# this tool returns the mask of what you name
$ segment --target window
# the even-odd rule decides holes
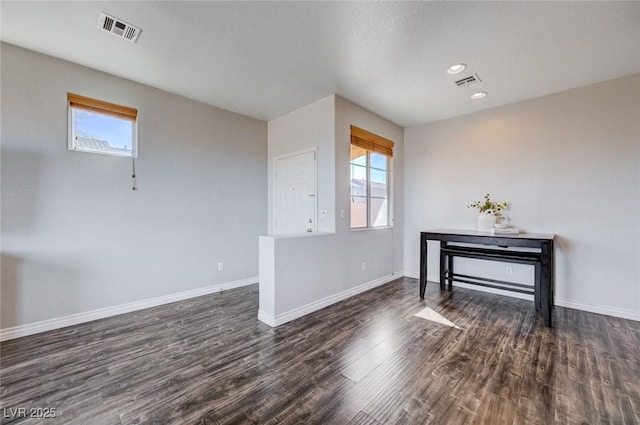
[[[71,150],[137,158],[137,110],[135,109],[77,95],[68,92],[69,118],[69,143],[67,147]]]
[[[393,142],[389,140],[368,132],[357,127],[351,125],[351,152],[350,156],[351,180],[351,229],[381,227],[390,226],[389,212],[390,205],[389,200],[390,160],[393,155]]]

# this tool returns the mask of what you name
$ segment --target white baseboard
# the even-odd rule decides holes
[[[557,306],[595,313],[615,317],[638,321],[640,321],[640,312],[627,309],[622,309],[615,307],[588,304],[581,302],[559,297],[554,297],[554,304]],[[419,279],[419,272],[405,272],[405,276],[417,279]],[[470,288],[485,292],[490,292],[488,288],[468,286]],[[428,276],[428,281],[435,282],[439,282],[439,277]],[[510,296],[520,298],[515,294],[508,294],[501,291],[500,295]],[[461,283],[456,283],[456,286],[467,287],[467,286]],[[531,297],[526,295],[525,295],[525,297]]]
[[[276,327],[306,315],[336,303],[399,278],[403,276],[403,272],[399,271],[365,283],[360,285],[302,306],[281,314],[274,316],[261,311],[258,312],[258,319],[272,327]]]
[[[627,309],[622,309],[615,307],[599,305],[592,305],[563,298],[555,297],[555,305],[558,306],[584,311],[631,320],[640,321],[640,312]]]
[[[227,282],[187,291],[139,301],[103,308],[53,319],[33,323],[0,330],[0,341],[8,340],[66,327],[135,311],[205,295],[257,283],[259,278],[256,276],[250,278]]]
[[[259,309],[258,314],[258,319],[264,323],[272,327],[276,327],[276,320],[274,316],[265,312]]]

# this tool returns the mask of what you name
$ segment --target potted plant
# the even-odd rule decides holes
[[[509,207],[509,203],[506,201],[499,203],[492,200],[489,193],[484,196],[484,201],[476,201],[466,205],[469,208],[474,208],[478,210],[479,214],[477,218],[477,231],[488,231],[498,223],[504,223],[506,217],[501,213]]]

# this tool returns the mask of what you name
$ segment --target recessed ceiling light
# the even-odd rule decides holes
[[[456,64],[449,67],[447,71],[450,74],[457,74],[461,72],[466,69],[466,64],[462,63],[458,63],[460,64]]]
[[[487,96],[487,92],[477,92],[473,94],[472,93],[471,98],[473,100],[477,100],[482,99]]]

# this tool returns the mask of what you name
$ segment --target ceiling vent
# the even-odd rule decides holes
[[[135,43],[142,29],[131,25],[119,19],[101,12],[99,17],[98,28],[119,37],[134,43]]]
[[[459,87],[461,87],[468,86],[479,81],[481,82],[482,81],[478,75],[477,74],[473,74],[473,75],[463,78],[454,82]]]

